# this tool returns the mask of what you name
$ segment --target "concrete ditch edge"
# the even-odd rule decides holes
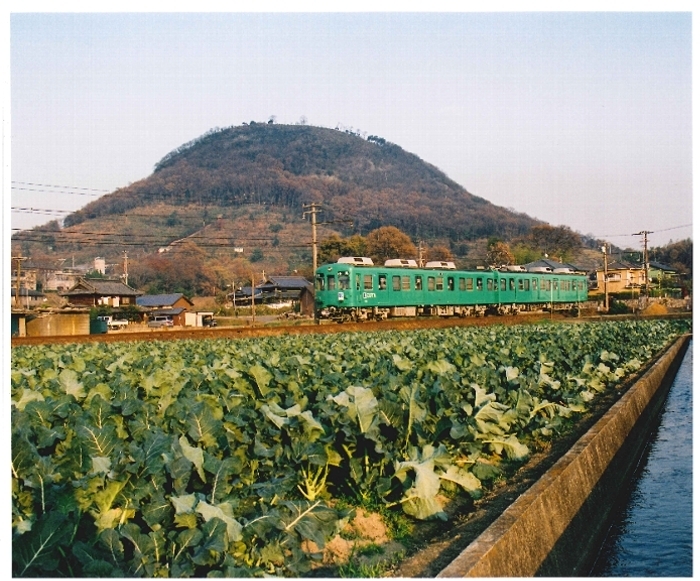
[[[650,428],[657,419],[675,374],[690,341],[690,335],[685,335],[674,342],[659,359],[564,456],[557,461],[528,491],[523,494],[490,526],[439,573],[436,577],[498,577],[577,576],[585,575],[597,548],[615,498],[638,462]]]

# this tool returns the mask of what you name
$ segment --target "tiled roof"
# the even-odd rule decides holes
[[[162,307],[174,305],[179,299],[184,298],[191,303],[182,293],[170,293],[172,294],[145,295],[137,298],[136,302],[138,306],[149,307]]]
[[[65,296],[94,295],[101,296],[138,296],[143,294],[120,281],[105,279],[89,279],[81,278],[71,289],[61,294]]]
[[[265,282],[257,286],[257,288],[277,288],[283,290],[300,290],[306,287],[310,284],[304,277],[296,276],[269,276]]]

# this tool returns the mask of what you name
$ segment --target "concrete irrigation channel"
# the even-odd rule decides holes
[[[437,573],[437,577],[482,577],[585,576],[596,555],[617,496],[639,461],[648,434],[660,412],[690,339],[689,334],[677,340],[593,426],[546,472],[453,560]]]

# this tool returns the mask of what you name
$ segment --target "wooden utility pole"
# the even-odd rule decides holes
[[[21,262],[29,257],[17,256],[12,259],[17,261],[16,272],[16,285],[15,306],[19,308],[21,305],[20,299],[21,279]]]
[[[311,215],[312,231],[312,247],[313,267],[314,277],[317,267],[317,222],[316,217],[317,213],[322,212],[320,205],[315,202],[307,205],[303,205],[303,208],[309,208],[309,210],[303,212],[303,217],[306,217],[307,213]]]
[[[604,283],[605,302],[604,304],[606,314],[609,309],[608,286],[608,255],[607,242],[601,249],[604,255]]]
[[[423,266],[423,241],[419,241],[418,252],[419,252],[418,257],[418,265],[421,269]]]
[[[256,325],[255,324],[255,281],[254,283],[255,278],[254,274],[251,274],[251,292],[252,322],[252,326]]]
[[[644,254],[643,252],[644,272],[644,294],[648,297],[649,283],[649,264],[648,260],[647,239],[647,235],[654,232],[644,230],[632,235],[637,236],[643,236]]]
[[[124,251],[123,264],[123,274],[124,284],[128,286],[128,260],[127,253],[128,252]]]

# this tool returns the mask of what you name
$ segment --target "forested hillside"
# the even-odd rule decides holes
[[[365,139],[353,133],[303,125],[281,125],[252,122],[248,125],[213,130],[170,153],[157,163],[151,176],[91,203],[66,219],[65,226],[72,226],[101,216],[118,214],[155,203],[174,205],[233,206],[260,204],[290,211],[300,217],[302,205],[314,202],[322,204],[325,221],[352,221],[353,231],[362,234],[383,225],[396,226],[411,236],[468,240],[495,235],[508,238],[523,234],[538,222],[523,214],[517,214],[472,195],[433,166],[396,145],[374,136]]]

